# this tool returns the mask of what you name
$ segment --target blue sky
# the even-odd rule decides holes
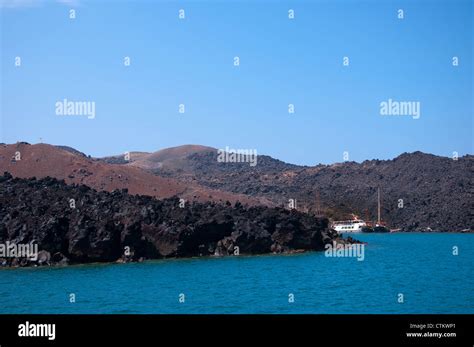
[[[312,2],[256,1],[168,1],[90,1],[32,2],[22,0],[2,2],[1,73],[1,142],[12,143],[22,141],[69,145],[96,157],[136,150],[147,151],[189,143],[225,148],[257,149],[259,154],[267,154],[287,162],[310,165],[343,161],[343,151],[349,151],[349,160],[390,159],[404,152],[421,151],[448,156],[455,150],[461,155],[473,153],[473,1],[316,1]],[[380,116],[379,105],[390,98],[402,101],[420,101],[421,115],[418,120],[408,116]],[[96,118],[55,115],[55,103],[65,98],[74,101],[95,101]],[[178,11],[181,7],[186,13],[186,20],[178,19]],[[288,20],[289,8],[295,9],[295,20]],[[452,67],[452,56],[459,56],[459,66]],[[76,9],[76,20],[69,19],[70,8]],[[349,56],[350,65],[346,67],[341,63],[344,56]],[[240,56],[240,67],[233,66],[234,56]],[[295,114],[288,114],[289,103],[295,104]],[[22,67],[14,67],[17,55],[22,59]],[[125,56],[132,58],[128,68],[122,63]],[[404,9],[404,20],[397,19],[397,11]],[[180,103],[185,104],[185,114],[177,112]]]

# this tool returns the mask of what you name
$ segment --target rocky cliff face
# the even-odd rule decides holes
[[[30,265],[35,264],[103,262],[179,257],[293,252],[300,250],[323,250],[325,244],[337,240],[342,243],[351,242],[340,238],[327,228],[328,219],[318,219],[309,215],[280,208],[256,207],[245,207],[240,204],[192,203],[181,204],[178,198],[159,200],[149,196],[129,195],[125,190],[110,192],[98,192],[84,185],[67,185],[63,182],[52,178],[36,179],[14,178],[6,172],[0,179],[0,244],[8,242],[17,244],[36,243],[40,252],[39,260],[34,263],[25,259],[9,258],[0,259],[1,265]]]

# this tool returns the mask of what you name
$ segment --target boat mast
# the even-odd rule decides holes
[[[380,197],[380,185],[378,188],[378,223],[380,226],[381,222],[381,214]]]

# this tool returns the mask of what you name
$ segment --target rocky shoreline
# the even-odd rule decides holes
[[[350,238],[342,238],[329,228],[327,219],[319,218],[293,210],[260,206],[244,206],[238,202],[234,204],[185,202],[177,197],[160,200],[149,196],[131,195],[125,190],[109,192],[95,190],[83,185],[68,185],[63,181],[52,178],[34,179],[13,178],[8,172],[0,177],[0,244],[37,245],[37,258],[33,260],[19,257],[0,257],[0,266],[9,267],[16,266],[61,265],[103,262],[126,262],[153,259],[276,253],[290,253],[313,250],[322,251],[325,245],[335,242],[346,244],[359,242]]]

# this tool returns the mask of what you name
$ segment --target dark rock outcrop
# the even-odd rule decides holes
[[[18,266],[122,261],[122,262],[171,257],[180,257],[291,252],[302,250],[324,250],[324,245],[336,239],[343,243],[348,241],[339,238],[335,232],[328,230],[328,219],[320,219],[298,212],[281,208],[255,207],[245,207],[240,204],[192,203],[181,204],[178,198],[159,200],[148,196],[130,195],[125,191],[98,192],[84,185],[67,185],[63,182],[49,177],[39,180],[14,178],[6,172],[0,179],[0,243],[8,242],[18,244],[34,243],[38,245],[39,254],[36,261],[14,261],[10,258],[0,259],[0,264]]]
[[[220,163],[217,159],[218,153],[214,152],[195,153],[179,160],[183,170],[176,170],[173,165],[164,165],[161,169],[153,170],[155,174],[200,184],[209,188],[266,199],[277,206],[286,205],[289,198],[298,200],[298,208],[311,212],[316,210],[317,193],[320,197],[323,214],[329,218],[344,219],[350,218],[352,212],[369,221],[375,221],[377,212],[377,186],[382,190],[382,218],[390,228],[406,231],[436,231],[447,232],[474,231],[473,204],[473,184],[474,160],[472,155],[466,155],[457,159],[433,155],[420,152],[405,153],[392,160],[367,160],[361,163],[347,162],[332,165],[302,166],[288,164],[264,155],[258,157],[258,163],[254,168],[245,163]]]

